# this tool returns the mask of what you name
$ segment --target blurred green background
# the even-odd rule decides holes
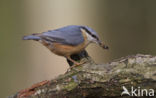
[[[93,44],[88,47],[87,50],[89,54],[96,62],[101,63],[105,63],[120,57],[139,53],[156,55],[156,37],[155,39],[156,33],[156,5],[155,7],[156,1],[154,0],[0,0],[0,65],[0,98],[4,98],[22,89],[29,87],[33,84],[45,80],[52,79],[58,75],[63,73],[67,70],[68,66],[66,62],[65,58],[60,57],[53,54],[47,49],[39,43],[32,41],[25,41],[21,40],[23,35],[27,35],[33,33],[37,33],[49,30],[54,29],[68,25],[87,25],[97,31],[103,41],[111,48],[108,52]]]

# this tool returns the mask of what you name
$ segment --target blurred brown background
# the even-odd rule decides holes
[[[32,41],[25,41],[21,40],[23,35],[27,35],[32,33],[36,33],[58,28],[68,25],[87,25],[97,31],[103,41],[110,47],[110,51],[105,51],[96,45],[92,44],[87,49],[89,54],[96,62],[101,63],[105,63],[117,58],[128,55],[139,53],[149,54],[156,55],[156,37],[156,10],[156,1],[152,0],[0,0],[0,65],[0,98],[4,98],[22,89],[29,87],[34,83],[53,78],[60,74],[62,74],[67,70],[68,66],[66,62],[65,58],[60,57],[53,54],[47,49],[39,43]]]

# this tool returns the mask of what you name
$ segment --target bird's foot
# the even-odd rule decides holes
[[[73,64],[71,67],[67,69],[67,73],[68,72],[72,69],[85,63],[87,62],[84,61],[80,61],[82,62],[74,62],[74,66]]]

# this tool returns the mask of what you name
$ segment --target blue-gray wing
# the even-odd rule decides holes
[[[68,45],[72,45],[74,46],[79,44],[85,41],[84,40],[84,39],[79,26],[67,26],[59,29],[51,30],[47,32],[43,32],[41,35],[41,39],[42,38],[45,40],[53,42],[56,42]]]

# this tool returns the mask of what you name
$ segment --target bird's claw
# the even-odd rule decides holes
[[[75,62],[74,65],[70,66],[71,67],[67,69],[67,73],[68,72],[72,69],[85,63],[87,62],[84,61],[82,62]]]

